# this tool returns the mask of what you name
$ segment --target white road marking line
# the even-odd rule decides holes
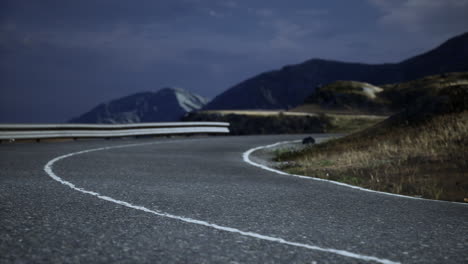
[[[78,187],[74,184],[61,178],[53,172],[53,165],[59,161],[73,156],[93,152],[120,148],[133,147],[146,145],[167,143],[178,142],[176,141],[167,141],[163,142],[157,142],[111,146],[91,149],[75,152],[59,156],[49,161],[44,167],[44,171],[54,180],[73,189],[82,193],[91,195],[103,200],[118,204],[130,208],[142,211],[156,215],[182,221],[187,223],[199,225],[219,230],[238,234],[249,237],[288,245],[323,252],[330,253],[346,257],[367,261],[372,261],[385,264],[395,264],[400,263],[393,261],[355,253],[343,250],[328,248],[324,248],[317,246],[301,243],[289,241],[284,239],[270,236],[262,235],[254,232],[244,231],[234,228],[219,225],[202,220],[198,220],[186,217],[174,215],[159,211],[149,209],[143,206],[134,205],[130,203],[120,200]]]
[[[289,176],[310,180],[326,182],[346,187],[363,191],[381,194],[403,198],[419,200],[434,202],[440,202],[456,204],[468,206],[468,203],[453,202],[449,201],[439,200],[434,200],[416,197],[402,195],[385,192],[377,191],[356,186],[340,182],[309,176],[300,175],[287,173],[255,162],[250,159],[250,155],[254,152],[258,150],[270,148],[285,144],[298,143],[303,140],[295,140],[293,141],[286,141],[278,142],[273,144],[255,147],[244,152],[242,156],[244,161],[249,164],[256,167],[279,174]]]

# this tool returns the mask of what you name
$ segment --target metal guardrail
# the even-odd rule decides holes
[[[38,140],[43,139],[68,138],[104,138],[117,137],[138,136],[161,135],[192,134],[218,134],[229,133],[229,123],[219,122],[170,122],[166,123],[145,123],[123,124],[0,124],[0,141],[9,141],[29,139],[34,139]]]

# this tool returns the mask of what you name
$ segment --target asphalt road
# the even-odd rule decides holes
[[[7,144],[0,145],[0,263],[292,263],[468,263],[468,205],[409,199],[357,190],[334,184],[279,175],[253,166],[243,161],[242,153],[251,148],[284,140],[301,139],[301,136],[253,136],[167,139],[113,140],[87,140],[74,142]],[[141,143],[142,145],[106,149],[69,156],[53,163],[51,172],[63,181],[74,185],[79,191],[55,180],[43,168],[57,156],[89,149]],[[83,193],[91,190],[94,195]]]

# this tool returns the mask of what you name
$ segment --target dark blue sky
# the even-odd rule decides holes
[[[177,86],[211,98],[237,83],[262,72],[314,58],[373,63],[396,62],[435,47],[447,39],[468,30],[468,0],[335,0],[321,1],[299,0],[295,1],[273,0],[134,0],[1,0],[0,5],[0,77],[1,83],[0,122],[62,122],[86,111],[99,103],[140,91],[157,90],[166,86]]]

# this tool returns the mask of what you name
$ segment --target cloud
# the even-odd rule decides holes
[[[300,9],[302,10],[297,10],[297,12],[296,12],[298,15],[311,16],[311,17],[320,16],[328,15],[330,13],[328,10],[324,9]]]
[[[209,12],[208,13],[211,17],[220,18],[224,17],[225,16],[221,13],[211,9],[207,11]]]
[[[227,9],[236,6],[236,2],[232,1],[221,2],[216,0],[176,0],[166,1],[140,0],[136,2],[125,0],[85,0],[75,1],[43,0],[39,1],[31,0],[2,0],[0,3],[0,17],[2,20],[11,19],[20,20],[22,23],[30,25],[49,26],[57,27],[62,26],[67,28],[74,27],[88,27],[93,28],[97,26],[106,26],[110,24],[123,23],[127,22],[144,24],[147,23],[171,21],[182,18],[191,17],[199,15],[205,15],[206,10],[217,10],[221,8]]]
[[[395,26],[409,32],[416,33],[425,32],[452,34],[462,31],[468,30],[468,0],[379,0],[367,0],[373,5],[380,9],[383,14],[379,19],[379,23],[384,26]]]
[[[221,4],[229,8],[237,8],[238,6],[237,2],[231,0],[227,1],[226,1]]]
[[[99,102],[138,91],[157,88],[167,85],[178,85],[206,95],[213,96],[230,86],[257,73],[315,57],[341,60],[378,62],[398,59],[430,47],[444,39],[454,30],[466,29],[466,0],[425,0],[307,1],[256,0],[252,1],[226,0],[87,0],[73,1],[51,0],[1,0],[0,6],[0,75],[3,81],[4,92],[17,100],[0,101],[0,107],[9,102],[9,113],[15,113],[18,108],[31,109],[33,103],[38,110],[47,103],[64,116],[79,113]],[[55,96],[58,100],[47,101],[38,95]],[[426,34],[407,34],[407,30],[424,31]],[[448,35],[431,37],[436,30]],[[31,100],[24,100],[23,94],[31,95]],[[357,8],[361,12],[349,12],[350,8]],[[407,42],[401,46],[402,38]]]
[[[270,41],[270,46],[275,50],[279,49],[282,50],[294,50],[299,49],[302,45],[301,46],[302,39],[314,31],[303,27],[295,23],[285,20],[277,20],[272,23],[272,27],[274,28],[275,32],[273,37]]]
[[[261,9],[256,9],[255,12],[258,16],[263,17],[270,17],[274,15],[274,11],[272,9],[266,8],[259,8]]]

